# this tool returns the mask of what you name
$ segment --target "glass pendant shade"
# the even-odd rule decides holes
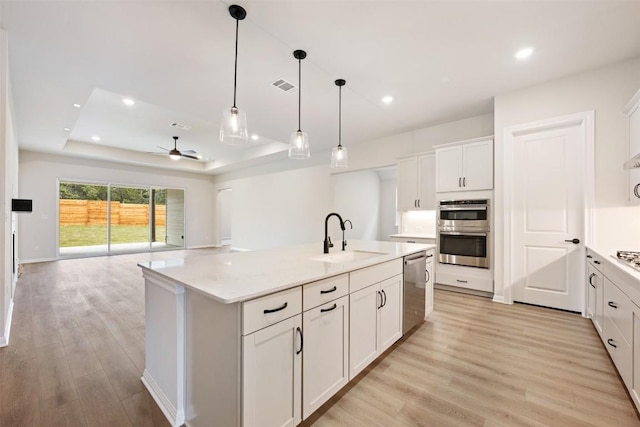
[[[348,168],[348,152],[346,148],[340,145],[332,148],[332,152],[331,159],[331,163],[330,167],[333,169],[337,169]]]
[[[223,117],[220,129],[220,141],[230,145],[241,145],[249,142],[246,113],[236,107],[231,107],[223,111]]]
[[[290,139],[289,148],[289,152],[288,157],[294,159],[306,159],[310,158],[309,138],[307,133],[300,130],[292,133]]]

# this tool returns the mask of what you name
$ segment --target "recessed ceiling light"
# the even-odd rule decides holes
[[[80,108],[82,106],[79,104],[75,103],[72,105],[76,108]]]
[[[91,137],[92,140],[96,142],[100,141],[102,139],[99,136],[95,135]]]
[[[135,101],[133,99],[129,98],[123,98],[122,101],[125,105],[129,106],[133,106],[135,103]]]
[[[517,51],[514,56],[518,59],[525,59],[531,56],[534,51],[534,48],[530,47],[526,47]]]
[[[386,104],[389,104],[393,102],[393,97],[389,95],[388,96],[384,96],[382,99],[382,102]]]
[[[257,141],[259,138],[260,137],[256,134],[253,134],[251,137],[251,138],[253,141]]]
[[[69,132],[68,131],[72,130],[70,128],[66,127],[62,130]]]

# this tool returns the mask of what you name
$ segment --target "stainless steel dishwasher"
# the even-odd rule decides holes
[[[424,320],[425,314],[425,298],[426,268],[426,251],[424,251],[404,257],[404,282],[403,301],[404,305],[403,320],[403,334]]]

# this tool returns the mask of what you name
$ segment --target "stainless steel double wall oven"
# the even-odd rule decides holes
[[[477,199],[475,200],[446,200],[440,201],[438,211],[438,261],[442,263],[490,269],[490,252],[489,248],[490,242],[490,230],[489,199]]]

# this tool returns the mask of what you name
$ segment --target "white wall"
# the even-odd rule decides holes
[[[396,200],[397,178],[379,174],[380,180],[380,188],[379,223],[378,240],[385,241],[389,240],[389,235],[398,233],[398,228],[396,224],[397,220]]]
[[[504,127],[595,109],[595,202],[594,243],[605,248],[624,248],[640,250],[640,207],[626,207],[627,173],[622,168],[622,163],[628,159],[628,145],[625,127],[625,116],[622,111],[627,102],[640,87],[640,58],[603,68],[555,80],[495,97],[495,212],[496,270],[495,275],[496,295],[502,296],[504,291],[503,264],[504,251],[501,244],[504,235],[502,227],[503,213],[503,187]]]
[[[329,174],[329,166],[321,166],[270,173],[258,176],[216,181],[216,189],[232,188],[233,194],[232,218],[231,222],[233,247],[247,249],[264,249],[304,243],[317,242],[321,251],[324,232],[324,220],[327,214],[333,211],[333,183]]]
[[[173,188],[182,188],[185,192],[185,247],[211,246],[215,243],[214,223],[215,191],[211,176],[185,173],[68,157],[25,151],[20,151],[19,160],[20,169],[19,173],[21,197],[33,199],[33,213],[22,215],[19,222],[20,240],[20,257],[23,261],[48,260],[57,258],[58,199],[57,188],[57,180],[82,180],[108,182],[122,184],[145,185]]]
[[[214,177],[217,189],[232,188],[234,194],[232,227],[234,247],[255,249],[289,245],[299,243],[322,242],[324,233],[324,220],[327,214],[334,210],[334,186],[331,178],[332,170],[328,167],[330,156],[313,152],[310,162],[285,159],[261,166]],[[487,114],[416,130],[379,139],[349,145],[349,171],[379,168],[397,164],[395,158],[432,150],[434,145],[479,137],[493,134],[493,114]],[[354,221],[354,227],[362,226]]]
[[[378,240],[379,232],[380,182],[378,174],[370,170],[333,175],[334,191],[334,210],[345,220],[349,219],[353,225],[353,230],[348,225],[345,234],[345,239],[372,240]],[[341,237],[341,233],[331,235],[335,244]]]
[[[220,205],[220,238],[228,240],[232,238],[232,231],[231,224],[233,208],[233,191],[229,189],[220,192],[217,200]]]
[[[8,66],[7,32],[0,29],[0,214],[2,218],[0,229],[0,278],[0,347],[8,344],[11,321],[13,289],[16,277],[13,273],[12,265],[13,261],[12,250],[12,234],[15,229],[16,215],[11,212],[11,199],[18,197],[18,146],[15,134],[10,82]]]

